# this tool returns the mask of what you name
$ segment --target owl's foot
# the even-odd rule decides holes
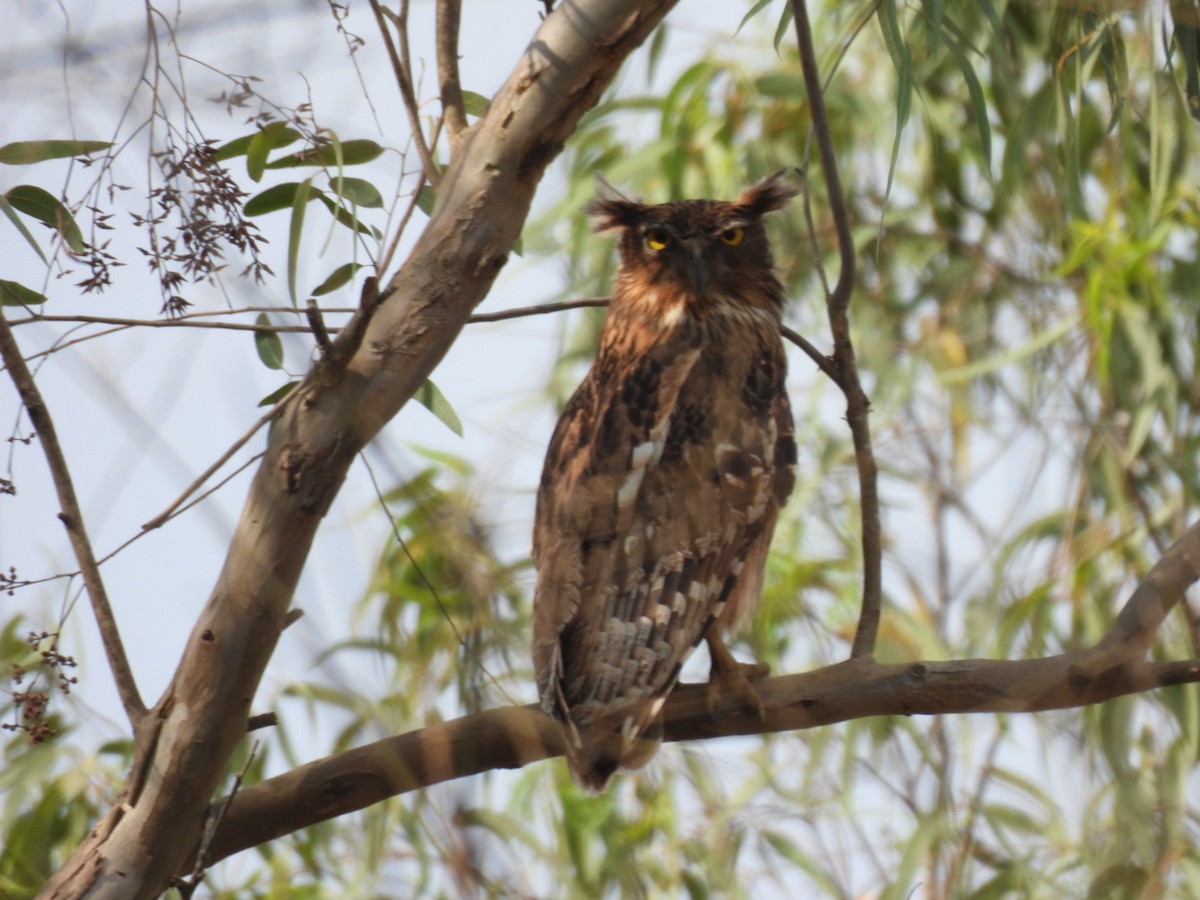
[[[766,717],[762,701],[752,682],[765,678],[771,669],[766,664],[748,664],[737,661],[718,636],[710,632],[706,639],[712,661],[709,681],[706,687],[706,704],[710,716],[714,716],[719,710],[731,706],[740,706],[743,711],[761,721]]]

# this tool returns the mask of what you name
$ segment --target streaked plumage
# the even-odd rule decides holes
[[[683,662],[703,638],[714,656],[713,678],[741,679],[742,693],[749,691],[721,639],[757,599],[776,515],[792,489],[796,453],[780,330],[783,295],[760,219],[785,205],[795,192],[778,173],[745,190],[736,202],[693,200],[648,206],[608,193],[585,207],[601,231],[619,231],[621,268],[594,364],[561,415],[549,448],[538,495],[534,548],[538,575],[534,615],[533,657],[542,706],[564,724],[568,761],[576,780],[592,790],[603,790],[617,767],[636,768],[650,759],[661,740],[661,706],[675,685]]]

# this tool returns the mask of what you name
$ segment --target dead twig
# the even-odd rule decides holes
[[[440,180],[440,175],[422,131],[419,110],[412,79],[407,28],[408,2],[403,0],[398,14],[385,7],[377,0],[370,0],[380,34],[384,42],[410,126],[413,142],[417,150],[426,180],[436,188]],[[398,41],[394,41],[386,22],[390,20],[396,29]]]
[[[832,365],[836,381],[847,399],[847,419],[854,445],[859,478],[864,566],[862,609],[851,652],[851,658],[872,657],[878,631],[882,602],[881,569],[882,543],[877,482],[877,467],[872,448],[868,419],[870,402],[861,385],[849,329],[848,307],[855,276],[855,255],[845,198],[840,182],[808,17],[804,0],[792,0],[795,27],[804,79],[812,111],[813,128],[839,245],[841,269],[837,283],[826,300],[834,346]]]
[[[0,356],[36,431],[53,480],[61,508],[59,516],[66,529],[88,593],[106,654],[124,710],[136,735],[140,735],[147,713],[134,678],[91,544],[69,470],[50,412],[22,355],[6,319],[0,309]]]

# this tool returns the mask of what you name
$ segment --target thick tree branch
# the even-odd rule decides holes
[[[641,44],[673,4],[673,0],[569,0],[547,17],[485,115],[464,134],[456,157],[443,175],[430,221],[397,274],[370,304],[374,314],[355,318],[363,327],[344,327],[333,342],[335,355],[346,360],[334,379],[318,366],[293,392],[296,399],[280,410],[216,585],[187,642],[176,673],[154,711],[161,728],[137,747],[138,763],[117,803],[41,893],[44,897],[100,896],[150,898],[159,896],[199,844],[209,804],[233,749],[244,737],[251,701],[286,620],[291,598],[317,528],[360,449],[393,417],[441,360],[503,266],[526,218],[536,185],[585,112],[594,105],[628,54]]]
[[[147,712],[137,687],[91,544],[66,460],[49,410],[16,342],[5,316],[0,307],[0,356],[37,433],[61,506],[59,517],[66,529],[91,603],[106,655],[125,712],[136,734],[141,732]]]
[[[765,679],[754,684],[763,705],[763,717],[736,706],[710,713],[705,685],[680,685],[664,707],[665,740],[677,741],[800,730],[869,716],[965,713],[1029,712],[1078,707],[1165,686],[1200,682],[1200,660],[1160,662],[1144,660],[1145,651],[1167,612],[1200,576],[1200,526],[1197,522],[1166,553],[1132,595],[1108,634],[1093,647],[1045,658],[1014,661],[983,659],[882,665],[864,656],[811,672]],[[210,849],[210,862],[407,791],[499,768],[516,768],[563,753],[561,728],[536,705],[493,709],[387,739],[311,763],[241,790],[232,800]]]
[[[837,283],[826,302],[834,344],[832,363],[838,384],[847,399],[847,422],[851,431],[859,478],[863,558],[863,593],[861,614],[851,653],[852,659],[873,655],[879,625],[882,600],[882,541],[877,482],[877,465],[873,453],[868,419],[870,402],[862,387],[850,334],[848,307],[855,279],[855,254],[847,207],[838,172],[805,0],[791,0],[804,80],[812,111],[813,127],[838,241],[842,267]]]

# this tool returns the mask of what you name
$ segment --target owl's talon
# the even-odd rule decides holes
[[[709,681],[706,687],[706,707],[711,718],[720,710],[729,706],[739,706],[741,710],[762,722],[765,718],[765,709],[760,696],[751,682],[761,680],[769,674],[770,668],[765,664],[742,663],[736,660],[718,637],[710,633],[707,640],[712,662]]]

